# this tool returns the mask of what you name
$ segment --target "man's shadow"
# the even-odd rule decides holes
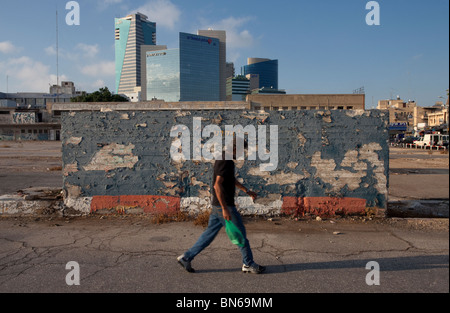
[[[417,270],[426,270],[444,268],[449,268],[449,255],[432,255],[428,256],[414,256],[390,258],[379,258],[361,259],[337,261],[304,263],[278,264],[271,265],[266,263],[266,270],[265,275],[304,271],[317,270],[356,268],[358,269],[365,268],[368,263],[372,261],[375,261],[379,263],[381,271],[394,271]],[[209,269],[196,271],[199,273],[224,272],[238,272],[239,270],[235,268],[230,268],[226,269]]]

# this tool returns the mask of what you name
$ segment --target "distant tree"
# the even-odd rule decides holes
[[[130,101],[126,98],[120,95],[115,94],[114,96],[109,90],[108,87],[103,87],[105,88],[100,88],[99,91],[89,94],[85,94],[72,98],[71,97],[71,102],[127,102]]]

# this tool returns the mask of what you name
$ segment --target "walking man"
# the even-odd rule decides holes
[[[232,221],[241,232],[245,239],[245,243],[243,247],[239,247],[243,260],[242,272],[249,273],[260,274],[264,272],[266,268],[255,263],[253,259],[253,255],[246,234],[246,230],[243,224],[242,218],[237,209],[235,203],[235,197],[236,187],[243,191],[255,201],[257,197],[257,194],[249,190],[237,181],[235,177],[235,166],[234,161],[236,158],[236,140],[233,145],[233,160],[225,160],[226,153],[224,151],[222,160],[216,161],[214,167],[212,195],[212,210],[210,215],[208,227],[195,244],[194,246],[178,258],[178,263],[186,270],[191,273],[195,272],[191,265],[191,261],[201,252],[211,244],[221,229],[227,223],[224,221]]]

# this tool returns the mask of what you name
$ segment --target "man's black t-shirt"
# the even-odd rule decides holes
[[[235,183],[235,166],[234,162],[230,160],[224,161],[216,161],[214,166],[214,170],[212,194],[212,205],[217,206],[221,206],[216,194],[214,187],[218,175],[224,178],[223,186],[224,188],[224,195],[227,206],[235,206],[235,194],[236,190]]]

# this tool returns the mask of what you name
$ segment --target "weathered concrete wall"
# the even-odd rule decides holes
[[[302,215],[307,213],[323,216],[338,214],[361,214],[368,208],[386,208],[388,191],[388,116],[380,111],[294,111],[258,113],[239,110],[219,111],[108,111],[82,111],[62,112],[63,161],[65,206],[84,213],[109,211],[132,212],[175,212],[181,210],[193,213],[210,207],[210,191],[213,161],[173,161],[170,156],[170,148],[175,139],[170,136],[171,128],[177,125],[186,125],[194,136],[193,122],[195,117],[202,117],[202,128],[210,124],[219,125],[223,131],[226,125],[254,125],[257,130],[260,125],[279,125],[279,160],[277,170],[270,172],[261,172],[260,165],[265,161],[236,161],[236,167],[239,180],[260,196],[259,200],[254,203],[244,194],[237,195],[238,208],[245,214],[291,214]]]

